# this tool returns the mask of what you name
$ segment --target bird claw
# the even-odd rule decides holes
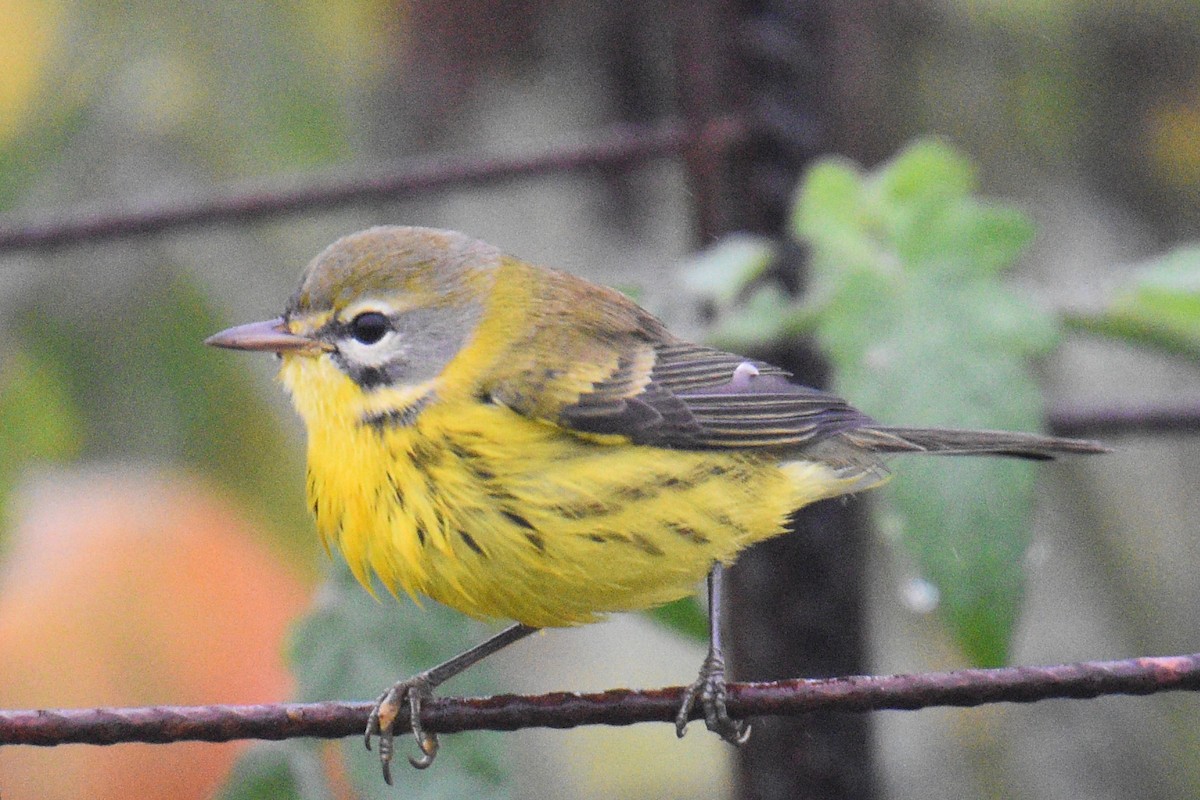
[[[685,735],[691,712],[698,699],[703,709],[706,727],[731,744],[738,746],[745,743],[750,737],[753,728],[745,721],[732,719],[729,715],[726,703],[727,695],[724,660],[719,654],[710,652],[701,668],[698,678],[688,687],[676,716],[676,734],[680,739]]]
[[[392,785],[391,762],[394,752],[395,724],[407,704],[410,726],[421,754],[407,757],[410,763],[416,769],[425,769],[432,764],[438,752],[439,742],[436,733],[425,731],[420,719],[421,704],[432,697],[432,687],[427,676],[423,673],[397,683],[379,697],[369,716],[364,741],[367,750],[372,750],[372,738],[378,737],[378,753],[384,780],[388,785]]]
[[[415,769],[426,769],[433,763],[439,750],[440,744],[436,733],[422,731],[416,739],[417,745],[421,753],[419,756],[409,755],[407,760]]]

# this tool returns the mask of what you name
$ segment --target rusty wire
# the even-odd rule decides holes
[[[1085,662],[1041,667],[1015,667],[887,676],[863,676],[729,685],[730,715],[739,718],[767,715],[795,716],[817,711],[914,710],[937,706],[969,707],[1000,702],[1025,703],[1054,698],[1088,699],[1103,695],[1143,695],[1167,691],[1200,689],[1200,653],[1182,655]],[[103,745],[134,742],[162,744],[185,741],[223,742],[238,739],[338,738],[362,734],[371,705],[363,702],[327,702],[306,704],[179,706],[11,711],[0,710],[0,745],[53,746],[72,743]],[[428,730],[442,732],[477,730],[514,730],[534,727],[571,728],[586,725],[618,725],[673,721],[683,687],[640,691],[618,689],[592,694],[552,693],[535,696],[502,695],[484,698],[437,698],[426,703],[421,717]]]
[[[363,173],[308,179],[296,185],[223,190],[209,197],[191,200],[176,200],[113,211],[70,210],[37,222],[0,222],[0,251],[49,250],[71,245],[126,238],[223,223],[243,223],[295,213],[331,209],[368,202],[397,201],[432,192],[485,185],[545,175],[632,168],[652,160],[698,152],[721,154],[747,136],[742,123],[734,116],[720,116],[694,124],[670,120],[653,125],[622,125],[611,128],[585,144],[557,147],[529,156],[498,157],[474,156],[431,158],[394,163]]]
[[[1057,435],[1068,436],[1106,436],[1136,434],[1168,434],[1191,433],[1200,431],[1200,405],[1194,404],[1164,405],[1142,404],[1136,406],[1101,408],[1069,407],[1061,406],[1048,413],[1047,420],[1048,428]]]

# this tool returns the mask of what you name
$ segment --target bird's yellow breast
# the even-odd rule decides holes
[[[340,550],[358,579],[368,585],[372,571],[390,591],[423,594],[476,617],[512,619],[538,628],[591,622],[603,613],[646,608],[690,593],[716,561],[729,562],[742,547],[781,532],[788,512],[804,504],[849,490],[851,483],[821,464],[799,461],[783,464],[764,453],[673,450],[584,439],[551,424],[528,419],[504,407],[475,399],[439,399],[436,383],[367,393],[338,370],[327,357],[285,356],[281,376],[308,428],[308,496],[322,540]]]

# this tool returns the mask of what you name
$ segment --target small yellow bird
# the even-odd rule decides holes
[[[323,542],[340,550],[358,580],[369,586],[371,572],[391,591],[426,595],[476,618],[516,620],[516,624],[450,661],[397,684],[380,697],[367,728],[367,746],[377,734],[385,777],[390,783],[393,727],[406,708],[420,752],[413,766],[427,767],[437,753],[437,738],[420,726],[420,706],[436,686],[479,660],[538,629],[592,622],[611,612],[643,609],[687,595],[702,577],[710,576],[710,651],[676,718],[681,737],[696,701],[702,705],[707,726],[734,744],[744,741],[750,729],[727,714],[723,655],[717,622],[722,570],[746,546],[781,533],[788,515],[805,504],[874,487],[886,477],[882,453],[992,454],[1045,460],[1059,453],[1103,453],[1097,443],[1022,433],[901,428],[880,425],[836,396],[792,383],[778,367],[681,340],[625,296],[562,272],[530,265],[460,233],[416,227],[377,227],[339,239],[310,264],[281,318],[231,328],[206,340],[214,346],[279,353],[281,377],[308,429],[308,495]]]

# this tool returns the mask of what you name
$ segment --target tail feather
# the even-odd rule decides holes
[[[919,452],[948,455],[995,455],[1036,460],[1047,460],[1059,455],[1074,454],[1092,454],[1109,452],[1110,448],[1093,441],[1048,436],[1021,432],[891,427],[862,427],[841,434],[852,444],[874,452],[891,453]]]

